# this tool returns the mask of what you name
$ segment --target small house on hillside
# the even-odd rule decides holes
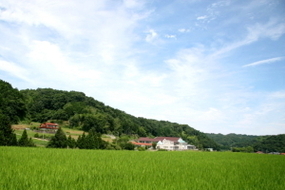
[[[152,143],[156,143],[156,149],[176,150],[194,150],[197,148],[193,145],[187,144],[184,140],[179,137],[156,137],[154,138],[142,137],[137,140],[138,142],[136,143],[142,143],[142,145],[143,145],[147,144],[148,146],[152,144]]]
[[[45,130],[57,130],[58,128],[58,124],[56,123],[43,123],[40,125],[40,129]]]

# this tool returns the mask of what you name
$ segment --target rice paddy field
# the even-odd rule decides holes
[[[220,189],[239,190],[249,190],[253,189],[260,190],[285,190],[285,156],[277,155],[265,155],[242,153],[220,152],[177,152],[127,151],[91,150],[65,149],[29,148],[17,147],[0,147],[0,190],[52,190],[56,189],[63,190],[77,189],[79,190],[96,189],[118,189],[147,190],[158,189],[169,190],[180,189],[184,190],[188,189],[195,190],[211,189],[216,190]]]

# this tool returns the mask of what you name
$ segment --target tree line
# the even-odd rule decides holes
[[[249,135],[241,134],[235,134],[233,133],[225,135],[221,134],[207,133],[207,136],[217,142],[221,149],[222,150],[230,150],[234,152],[252,152],[261,151],[265,153],[272,152],[285,152],[285,134],[274,135],[262,136]]]
[[[24,98],[22,94],[16,89],[12,88],[12,86],[8,83],[1,80],[0,81],[0,135],[0,145],[5,146],[35,146],[31,138],[28,138],[28,136],[26,130],[24,130],[22,135],[18,142],[16,136],[11,127],[11,123],[16,123],[20,120],[25,118],[26,110]]]
[[[56,133],[51,139],[47,145],[47,148],[69,148],[90,149],[98,149],[119,150],[134,150],[135,147],[136,146],[129,142],[129,139],[126,135],[124,138],[124,136],[118,139],[111,143],[105,141],[101,139],[101,134],[96,132],[95,128],[90,129],[87,135],[84,133],[78,137],[77,141],[69,135],[67,138],[66,135],[60,126]]]

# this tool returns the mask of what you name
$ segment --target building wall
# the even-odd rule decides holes
[[[157,148],[161,149],[172,150],[188,150],[195,149],[196,147],[192,145],[190,145],[186,143],[179,143],[177,144],[172,141],[171,141],[164,139],[163,141],[159,141],[157,145]]]

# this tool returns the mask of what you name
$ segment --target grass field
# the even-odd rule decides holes
[[[0,190],[18,190],[29,189],[33,190],[54,189],[109,189],[141,189],[145,190],[152,189],[198,189],[211,189],[215,190],[219,189],[248,190],[252,189],[285,190],[285,156],[277,155],[264,155],[240,153],[222,152],[182,152],[120,151],[96,150],[60,149],[32,148],[10,147],[0,147]]]

